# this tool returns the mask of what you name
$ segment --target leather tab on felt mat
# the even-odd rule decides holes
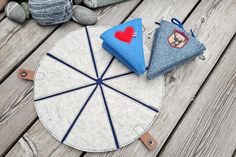
[[[157,145],[157,141],[151,136],[149,132],[147,132],[143,134],[140,138],[140,139],[149,150],[151,150],[155,149]]]
[[[145,65],[143,47],[142,22],[140,18],[137,18],[109,29],[106,31],[100,36],[103,41],[102,45],[104,49],[116,58],[122,63],[126,66],[132,71],[139,75],[145,72]]]
[[[177,66],[194,57],[203,53],[204,50],[206,49],[204,45],[194,37],[192,37],[190,33],[188,33],[183,29],[172,23],[162,20],[160,24],[160,28],[157,29],[155,33],[153,44],[152,52],[151,56],[147,75],[148,79],[152,79],[156,77],[166,73],[170,71]]]
[[[18,78],[19,78],[27,80],[31,80],[31,82],[34,78],[35,71],[26,69],[19,69],[18,74]]]

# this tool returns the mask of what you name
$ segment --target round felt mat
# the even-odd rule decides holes
[[[54,47],[45,55],[38,66],[34,81],[34,102],[36,110],[40,120],[47,130],[57,139],[65,144],[83,151],[92,152],[101,152],[114,150],[129,144],[137,139],[148,130],[158,114],[162,98],[163,88],[163,77],[159,77],[153,80],[147,80],[146,75],[137,76],[116,59],[114,58],[102,48],[102,41],[100,38],[101,33],[108,29],[107,27],[85,27],[70,33],[56,43]],[[145,47],[145,61],[147,66],[150,56],[150,51]]]

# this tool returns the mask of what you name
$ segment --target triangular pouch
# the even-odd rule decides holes
[[[175,24],[162,20],[160,24],[160,27],[156,30],[153,43],[152,52],[149,64],[147,77],[149,78],[147,79],[152,79],[156,77],[166,73],[170,71],[178,65],[183,63],[187,60],[197,56],[198,55],[202,54],[205,49],[206,49],[204,45],[189,33],[187,33],[184,29],[180,27]]]
[[[106,31],[101,35],[101,39],[103,40],[103,45],[102,43],[103,48],[116,58],[122,63],[126,66],[132,71],[139,75],[145,72],[145,65],[143,49],[142,24],[141,18],[137,18],[137,19],[132,20],[122,24],[116,26],[111,28]]]

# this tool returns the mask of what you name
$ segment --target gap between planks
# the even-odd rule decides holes
[[[150,130],[152,132],[154,132],[155,137],[159,138],[159,148],[158,148],[152,152],[147,152],[142,146],[140,142],[135,142],[122,150],[120,150],[113,152],[99,154],[89,153],[85,156],[128,156],[128,155],[133,156],[137,155],[144,156],[154,156],[158,153],[162,146],[162,145],[170,134],[173,129],[178,121],[178,117],[181,117],[185,110],[188,106],[197,91],[219,58],[230,40],[235,33],[235,23],[236,21],[235,16],[225,18],[226,15],[233,12],[235,4],[232,0],[228,1],[207,1],[202,1],[200,4],[186,22],[185,25],[190,26],[195,30],[200,39],[204,39],[208,51],[204,55],[206,56],[206,60],[202,61],[197,58],[194,61],[187,63],[172,71],[170,74],[177,78],[174,82],[169,82],[167,85],[167,89],[168,93],[164,102],[163,107],[161,111],[158,119],[154,123]],[[224,19],[223,23],[216,20],[218,18]],[[187,93],[183,91],[188,91]],[[221,31],[226,30],[228,31]]]
[[[235,134],[236,128],[236,118],[235,114],[236,109],[235,105],[236,105],[235,99],[229,99],[231,98],[235,98],[235,94],[234,90],[236,74],[235,68],[236,66],[235,61],[236,57],[235,53],[236,47],[236,39],[234,35],[221,57],[217,62],[214,68],[208,76],[207,80],[201,88],[196,99],[187,110],[184,116],[185,118],[181,120],[173,133],[166,143],[163,148],[159,153],[160,157],[169,156],[173,156],[174,153],[177,156],[202,156],[227,157],[233,154],[234,150],[236,147],[236,138]],[[220,135],[213,136],[218,133]],[[211,93],[211,96],[206,94]],[[178,145],[175,143],[178,142]]]
[[[226,51],[227,53],[230,46],[231,48],[233,41],[234,40],[235,40],[235,38],[236,34],[235,34],[230,41],[224,50],[220,57],[217,61],[213,68],[212,69],[209,73],[208,75],[201,86],[200,87],[196,94],[194,95],[192,100],[189,105],[186,109],[183,114],[180,118],[176,125],[173,129],[169,136],[163,145],[162,149],[160,151],[157,155],[158,157],[158,155],[163,153],[164,150],[165,152],[165,148],[168,144],[173,135],[177,130],[179,126],[182,122],[190,109],[195,102],[196,99],[197,101],[199,94],[199,92],[200,94],[208,82],[209,79],[214,71],[218,69],[217,68],[222,59],[226,54]],[[235,41],[233,42],[236,43]]]

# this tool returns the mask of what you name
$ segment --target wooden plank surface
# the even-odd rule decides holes
[[[3,34],[4,36],[0,41],[0,84],[16,66],[29,55],[30,55],[34,48],[38,46],[43,41],[47,38],[49,34],[55,30],[55,26],[46,27],[42,27],[35,23],[32,19],[27,21],[22,25],[17,24],[11,21],[7,18],[5,18],[0,24],[0,28],[5,32],[9,34]],[[10,31],[5,31],[5,30],[9,30]]]
[[[177,1],[172,2],[152,1],[148,1],[150,2],[145,1],[144,6],[142,3],[135,13],[130,17],[132,18],[137,17],[142,14],[146,17],[143,21],[145,31],[144,33],[147,42],[149,39],[150,41],[156,27],[155,23],[153,22],[158,21],[164,16],[169,19],[174,16],[175,12],[176,11],[183,7],[183,10],[176,15],[182,19],[183,19],[194,6],[194,3],[186,3],[182,1],[178,4]],[[16,79],[16,70],[5,82],[4,80],[3,86],[5,90],[11,89],[11,91],[4,94],[8,94],[1,97],[5,98],[5,103],[15,104],[16,101],[20,101],[25,96],[24,93],[29,93],[32,89],[32,84],[28,82]],[[39,61],[43,54],[52,47],[50,43],[54,42],[60,37],[56,37],[58,29],[52,36],[56,36],[54,38],[47,40],[21,67],[36,67]],[[14,124],[15,118],[23,117],[24,118],[29,119],[30,116],[32,120],[35,115],[34,109],[32,106],[33,102],[25,105],[29,109],[30,107],[31,111],[28,115],[21,115],[16,117],[12,119],[10,124]],[[101,24],[106,25],[110,24],[111,25],[117,24],[114,18],[112,22],[109,16],[106,18],[110,21],[103,20]],[[59,34],[63,35],[67,32],[73,30],[72,26],[66,26],[59,30],[65,32],[63,33],[58,33]],[[18,97],[22,98],[19,100],[10,99],[15,101],[9,102],[9,96],[13,96],[16,92]],[[118,17],[120,17],[122,12],[118,8],[112,12]],[[130,9],[130,6],[123,3],[119,4],[121,5],[128,6]],[[159,6],[158,9],[157,11],[156,6]],[[178,7],[176,9],[172,9],[176,7],[174,6]],[[157,14],[153,14],[154,11]],[[153,9],[149,12],[147,11]],[[111,14],[106,14],[107,16]],[[119,13],[117,16],[117,12]],[[197,3],[197,1],[194,2]],[[37,136],[37,134],[34,135]],[[8,124],[10,123],[5,123]]]
[[[41,156],[39,157],[54,156],[56,157],[61,156],[65,157],[68,156],[68,157],[75,156],[79,156],[82,152],[62,144],[50,135],[41,123],[40,121],[37,121],[30,130],[27,131],[22,138],[18,141],[14,147],[6,156],[7,157],[13,157],[20,156],[24,157]]]
[[[0,14],[0,22],[5,18],[5,14],[6,13],[2,12]]]
[[[104,156],[121,155],[125,156],[140,155],[152,156],[158,153],[180,118],[190,103],[193,97],[199,88],[209,72],[223,51],[227,43],[235,32],[235,26],[234,24],[235,16],[226,16],[229,15],[234,15],[232,10],[235,8],[235,2],[227,0],[225,1],[205,1],[201,2],[196,11],[191,15],[186,24],[188,28],[192,27],[197,33],[200,39],[207,44],[207,53],[205,54],[206,60],[204,61],[197,59],[192,62],[182,66],[168,75],[166,79],[166,94],[164,103],[161,112],[158,119],[150,130],[155,136],[158,139],[159,145],[158,149],[152,152],[147,152],[140,141],[135,142],[129,146],[115,152],[96,154],[87,153],[86,156]],[[180,1],[166,4],[166,2],[159,1],[159,3],[155,5],[154,0],[149,8],[150,9],[137,9],[130,17],[143,17],[145,13],[148,15],[144,20],[144,24],[146,43],[150,46],[152,41],[146,39],[151,37],[155,28],[153,24],[154,21],[159,21],[159,19],[163,17],[169,19],[177,14],[181,14],[178,16],[183,20],[186,15],[184,8],[181,10],[182,5],[187,8],[195,4]],[[16,97],[9,95],[7,97],[12,96],[13,100],[21,102],[25,99],[25,94],[29,97],[32,92],[32,88],[31,84],[25,82],[22,89],[27,89],[30,91],[27,93],[20,94]],[[13,113],[14,116],[17,110],[14,106],[18,106],[18,103],[14,103],[13,107],[14,110],[8,109],[12,112],[3,112],[6,113]],[[17,87],[17,82],[12,81],[13,85],[6,84],[8,87],[12,86],[14,91],[16,91],[15,84]],[[175,77],[175,82],[169,81],[169,76]],[[12,116],[7,116],[4,120],[5,122]],[[28,106],[32,105],[31,99],[27,104]],[[9,154],[15,150],[16,150],[17,144],[15,146]],[[155,11],[159,15],[152,15]],[[147,3],[152,1],[145,1],[142,3]],[[15,71],[9,78],[14,76]],[[158,5],[163,7],[157,9]],[[218,18],[224,20],[219,22]],[[32,62],[28,62],[29,67]],[[35,134],[31,136],[36,136],[39,134]],[[6,90],[10,90],[9,88],[5,88]],[[20,153],[22,148],[18,150]],[[178,10],[173,8],[180,8]]]
[[[157,139],[159,145],[155,150],[151,152],[146,149],[140,141],[136,141],[128,146],[115,152],[103,153],[87,153],[85,157],[96,156],[155,156],[159,151],[168,138],[190,103],[213,67],[221,55],[226,46],[236,32],[236,16],[234,13],[236,2],[233,0],[227,0],[223,1],[217,0],[203,0],[197,7],[185,23],[185,27],[188,29],[193,28],[199,39],[205,43],[207,50],[204,55],[206,59],[202,61],[198,58],[178,68],[167,75],[166,81],[165,98],[161,108],[159,116],[150,129],[151,134]],[[175,14],[179,13],[175,10]],[[149,11],[142,11],[145,13]],[[141,17],[144,18],[144,17],[137,14]],[[176,79],[171,79],[171,77]]]
[[[2,22],[1,20],[0,26],[1,30],[0,28],[0,49],[2,49],[2,48],[7,42],[17,31],[23,27],[23,26],[16,23],[12,21],[7,18],[5,18]]]
[[[17,78],[17,69],[0,85],[0,110],[2,114],[1,118],[2,122],[0,125],[0,138],[2,139],[0,142],[0,155],[10,146],[12,142],[18,138],[21,134],[34,120],[37,116],[34,108],[33,101],[33,90],[32,92],[33,83],[28,81],[21,80]],[[57,30],[19,67],[35,69],[43,55],[52,48],[56,41],[68,33],[82,27],[74,22],[70,22],[63,25]],[[122,22],[129,12],[133,10],[140,2],[140,0],[133,0],[125,2],[119,4],[97,10],[97,14],[99,15],[99,21],[96,25],[114,25]],[[41,151],[48,151],[46,150],[42,150],[41,147],[44,147],[40,141],[34,141],[31,143],[35,143],[37,150],[36,150],[40,155]],[[24,149],[24,147],[19,147],[19,141],[15,146],[9,153],[9,155],[16,150],[18,152],[26,152],[19,149]],[[63,146],[57,149],[61,149],[58,153],[64,154],[62,153],[69,150],[66,149],[63,149],[62,150]],[[51,152],[55,146],[47,147],[49,153]],[[38,132],[33,132],[35,133],[29,134],[32,136],[39,136]],[[32,127],[39,127],[40,123],[38,123]],[[55,139],[51,136],[49,136],[53,140]],[[25,103],[25,99],[27,99],[27,103]],[[14,127],[14,131],[10,129]],[[31,139],[37,139],[36,137]],[[27,110],[29,112],[24,112]],[[14,152],[12,155],[14,156]]]
[[[204,86],[201,90],[197,98],[191,106],[181,122],[167,144],[161,152],[159,156],[161,157],[174,156],[178,157],[182,156],[186,156],[190,157],[194,156],[215,157],[231,157],[236,147],[236,78],[236,40],[234,39],[229,48],[225,53],[223,57],[217,65],[217,66]]]

